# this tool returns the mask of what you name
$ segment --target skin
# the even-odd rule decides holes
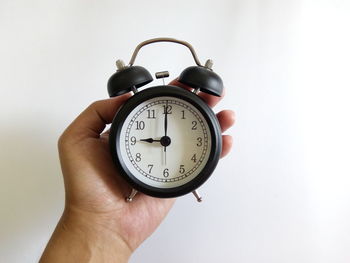
[[[60,137],[58,143],[59,154],[64,181],[66,196],[65,208],[62,216],[40,260],[41,263],[50,262],[127,262],[134,250],[148,237],[154,232],[174,204],[175,199],[163,199],[155,198],[139,193],[131,203],[125,202],[125,197],[130,193],[131,188],[120,176],[111,158],[108,145],[108,131],[103,133],[107,123],[111,123],[115,114],[120,106],[126,101],[130,94],[126,94],[118,97],[94,102],[73,121]],[[235,118],[234,113],[229,110],[224,110],[216,114],[223,133],[234,124]],[[228,154],[232,145],[232,137],[228,135],[223,135],[223,146],[221,158]],[[213,107],[222,99],[203,93],[198,94],[207,102],[209,106]],[[174,80],[170,84],[188,88]]]

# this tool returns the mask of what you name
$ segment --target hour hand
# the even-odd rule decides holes
[[[152,138],[149,138],[145,139],[140,139],[140,141],[142,141],[150,143],[156,142],[160,142],[160,140],[156,140]]]

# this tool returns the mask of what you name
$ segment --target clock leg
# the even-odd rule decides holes
[[[192,192],[196,198],[198,202],[202,202],[202,198],[198,192],[199,191],[195,190]]]
[[[133,189],[132,190],[129,196],[127,197],[126,198],[126,202],[132,202],[133,198],[135,197],[138,192],[137,190]]]

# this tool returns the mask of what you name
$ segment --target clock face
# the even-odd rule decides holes
[[[187,183],[194,179],[203,169],[207,163],[210,155],[212,144],[212,136],[206,120],[200,111],[190,103],[177,97],[165,96],[160,96],[149,99],[142,102],[132,109],[125,118],[118,137],[115,142],[115,147],[119,148],[119,159],[134,177],[143,183],[150,186],[164,189],[178,187]]]

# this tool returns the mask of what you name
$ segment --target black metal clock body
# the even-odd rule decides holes
[[[164,198],[181,196],[195,190],[207,180],[214,170],[218,162],[222,147],[221,130],[216,116],[207,104],[198,96],[192,92],[176,86],[165,85],[145,89],[145,90],[138,92],[127,101],[117,113],[112,123],[109,140],[112,156],[121,174],[130,185],[136,190],[152,196]],[[188,102],[192,107],[200,112],[201,116],[194,120],[187,121],[189,125],[184,126],[189,129],[181,131],[184,136],[189,136],[190,132],[195,132],[205,126],[207,137],[207,142],[210,141],[210,148],[206,149],[207,160],[196,169],[201,169],[192,179],[183,184],[177,182],[173,188],[171,178],[180,178],[185,179],[187,170],[195,167],[196,163],[200,161],[200,157],[198,156],[186,163],[193,163],[193,166],[187,167],[178,164],[178,169],[173,169],[164,174],[164,170],[174,161],[172,155],[172,146],[176,144],[176,147],[182,148],[186,151],[191,152],[191,148],[186,147],[204,148],[205,144],[205,138],[195,136],[195,140],[193,144],[189,145],[183,144],[185,142],[173,140],[170,129],[177,129],[173,125],[178,125],[186,121],[187,115],[191,115],[190,110],[185,111],[188,104],[181,105],[181,101]],[[152,124],[158,126],[163,123],[165,116],[164,108],[166,108],[168,114],[175,114],[175,104],[178,109],[178,116],[174,117],[171,124],[169,117],[169,127],[168,136],[171,140],[170,145],[163,146],[160,141],[164,136],[162,129],[163,127],[158,128],[158,134],[155,134],[151,137],[152,132],[142,132],[146,129],[153,129]],[[148,147],[156,153],[153,157],[153,162],[147,162],[146,165],[139,165],[143,157],[144,153],[138,155],[129,151],[128,158],[122,153],[125,148],[135,147],[138,144],[143,144],[146,148]],[[148,138],[139,138],[133,135],[134,141],[130,135],[122,129],[125,125],[129,125],[131,129],[139,130],[138,134],[146,133]],[[144,109],[140,111],[136,111],[137,117],[131,115],[131,123],[125,123],[132,112],[136,107],[144,102]],[[161,182],[165,187],[152,185],[146,181],[159,180],[164,180]],[[152,108],[152,102],[149,104],[146,102],[153,99],[158,107],[158,111]],[[165,164],[163,159],[164,153],[164,148],[167,147],[167,164]],[[159,142],[154,142],[140,141],[150,138],[153,140],[159,139]],[[158,169],[158,174],[154,174],[156,164],[162,166]],[[136,169],[131,169],[127,162],[136,165]],[[145,180],[139,180],[140,176],[144,176]],[[192,152],[188,157],[193,157]],[[205,123],[201,127],[201,121]],[[193,152],[199,152],[196,148]],[[144,118],[140,118],[143,113]],[[197,127],[192,127],[195,123]],[[179,159],[178,155],[175,159]]]
[[[208,105],[197,94],[203,92],[215,96],[221,96],[223,89],[222,79],[212,70],[212,61],[208,59],[205,65],[200,64],[192,46],[186,42],[170,38],[157,38],[142,42],[136,48],[128,66],[120,60],[117,61],[117,72],[112,75],[108,82],[108,90],[110,97],[118,96],[133,91],[133,96],[129,98],[116,114],[111,126],[109,141],[112,157],[122,177],[132,186],[133,190],[126,201],[131,201],[138,191],[153,196],[163,198],[176,197],[193,192],[199,202],[201,198],[196,189],[208,179],[217,165],[222,149],[221,129],[216,116]],[[145,68],[133,65],[137,54],[141,47],[156,42],[173,42],[187,46],[190,50],[197,65],[188,67],[180,75],[177,81],[192,88],[192,91],[172,85],[164,85],[147,88],[140,91],[138,89],[154,80],[151,75]],[[157,78],[163,78],[169,76],[168,71],[155,73]]]

